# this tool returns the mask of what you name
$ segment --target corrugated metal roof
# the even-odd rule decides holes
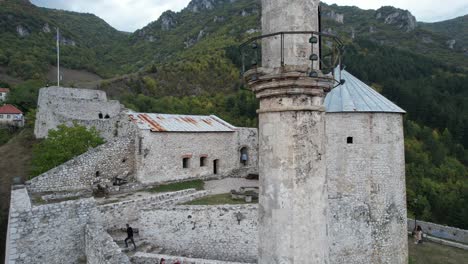
[[[153,132],[234,132],[236,128],[235,127],[214,115],[206,116],[182,115],[159,114],[155,113],[129,113],[129,116],[138,127],[143,130],[150,130]]]
[[[405,111],[376,91],[345,70],[341,70],[341,79],[345,79],[345,83],[332,90],[327,96],[324,104],[328,112],[378,112],[401,113],[406,113]]]

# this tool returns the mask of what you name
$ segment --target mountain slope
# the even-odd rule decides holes
[[[420,26],[424,29],[443,35],[451,39],[447,41],[447,45],[452,49],[462,49],[468,55],[468,14],[457,18],[445,21],[433,23],[421,23]]]
[[[39,8],[26,1],[10,0],[0,1],[0,65],[6,66],[10,74],[28,79],[33,78],[41,78],[51,65],[55,65],[56,57],[55,53],[56,27],[60,27],[61,33],[60,39],[61,45],[61,64],[66,67],[77,69],[84,69],[103,76],[109,76],[115,73],[126,71],[114,65],[112,51],[118,48],[118,43],[125,43],[127,35],[114,29],[101,19],[93,15]]]

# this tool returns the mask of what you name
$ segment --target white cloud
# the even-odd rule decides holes
[[[179,11],[186,7],[191,0],[65,0],[32,0],[30,1],[36,5],[51,8],[61,9],[79,12],[93,13],[103,19],[112,26],[120,30],[132,32],[145,26],[149,23],[158,19],[163,12],[168,10]]]
[[[125,31],[134,31],[143,27],[149,23],[158,19],[161,14],[167,10],[180,11],[189,4],[190,0],[31,0],[35,5],[79,12],[93,13],[100,17],[117,29]],[[416,17],[418,21],[431,22],[444,20],[467,14],[468,14],[468,0],[325,0],[324,2],[331,4],[335,3],[339,5],[354,5],[364,9],[377,9],[382,6],[389,5],[404,9],[410,10]]]

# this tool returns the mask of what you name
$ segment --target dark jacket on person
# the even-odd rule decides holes
[[[128,227],[127,229],[127,233],[128,237],[131,237],[129,238],[133,237],[133,233],[134,235],[132,227]]]

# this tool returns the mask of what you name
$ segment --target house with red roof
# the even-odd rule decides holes
[[[25,122],[23,112],[14,106],[9,104],[7,104],[0,107],[0,126],[3,125],[3,126],[7,125],[12,126],[23,127]]]
[[[9,94],[10,90],[7,88],[0,88],[0,102],[2,102],[6,101],[7,95]]]

